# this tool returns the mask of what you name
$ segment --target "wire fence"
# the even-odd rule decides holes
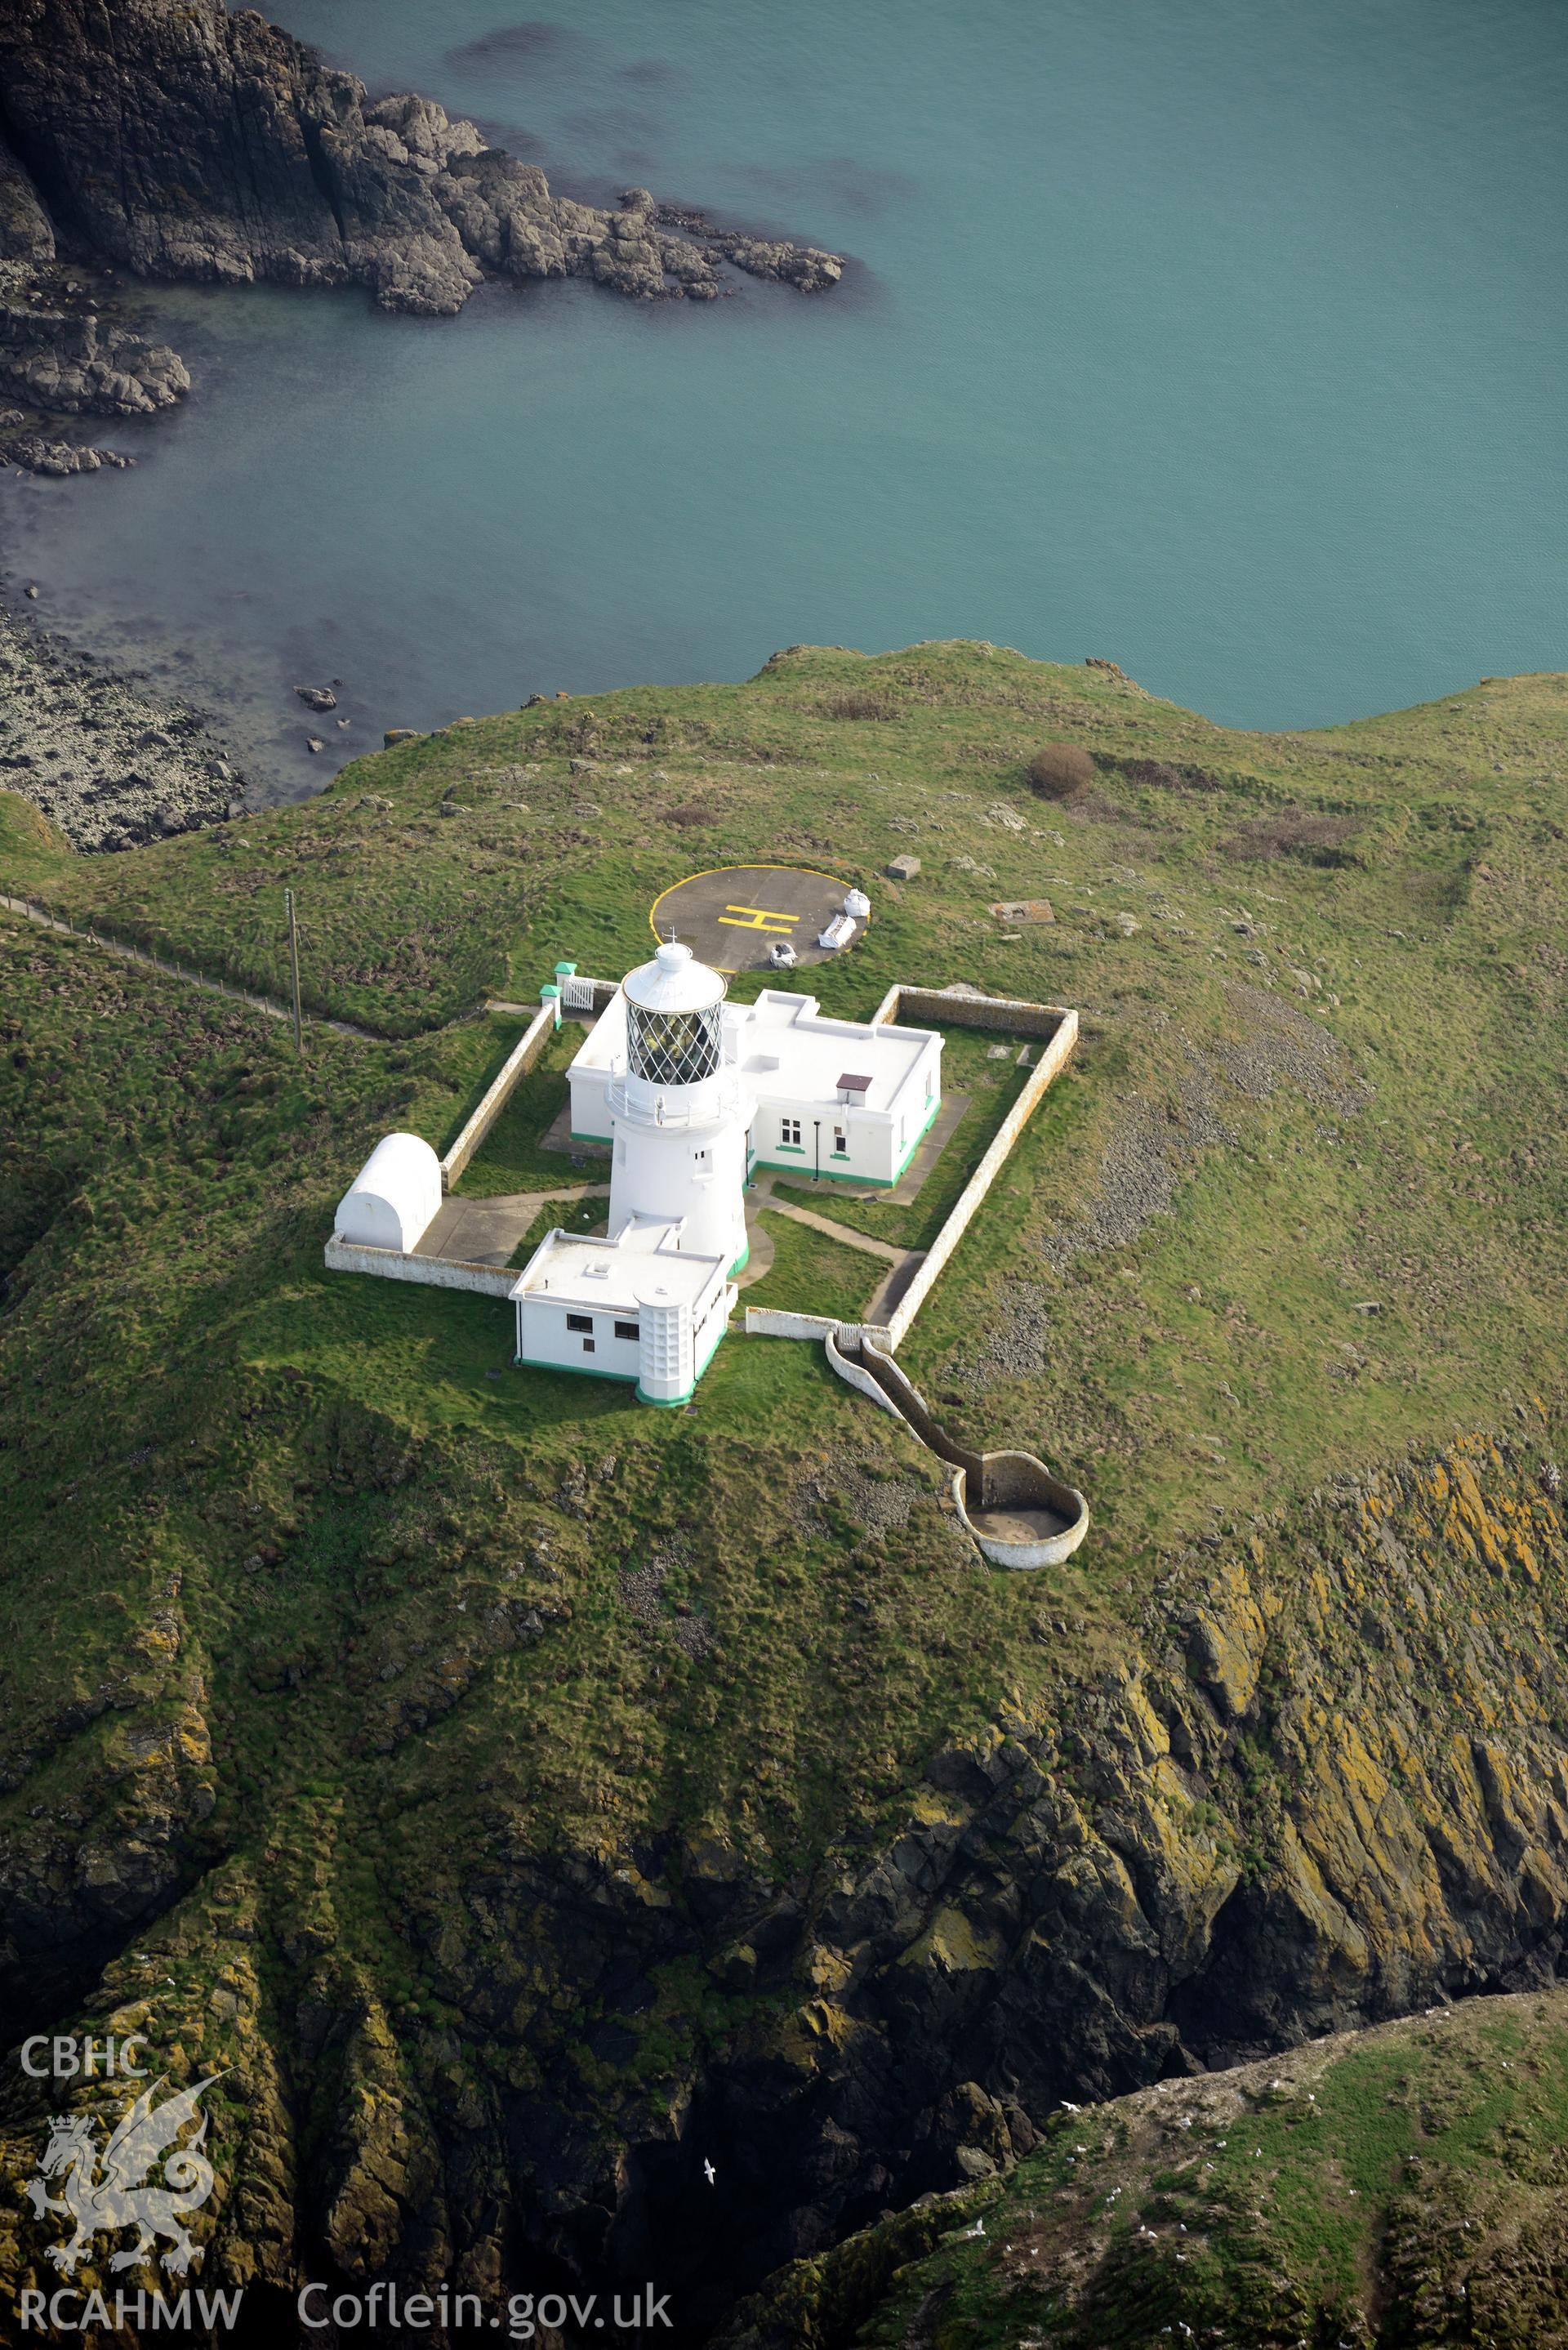
[[[185,983],[235,1001],[275,1019],[292,1021],[292,1007],[278,988],[281,976],[246,963],[210,972],[158,948],[157,935],[112,930],[95,919],[78,920],[63,909],[41,900],[0,891],[0,906],[47,929],[83,940],[119,957]],[[326,1013],[304,1001],[305,1014],[338,1033],[373,1039],[376,1032]]]

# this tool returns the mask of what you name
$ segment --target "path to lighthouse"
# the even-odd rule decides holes
[[[650,924],[659,940],[674,938],[690,946],[698,961],[726,973],[768,967],[774,943],[787,941],[801,965],[826,961],[829,953],[817,946],[818,934],[843,907],[848,885],[841,879],[822,872],[784,866],[730,866],[698,873],[666,889],[650,909]]]

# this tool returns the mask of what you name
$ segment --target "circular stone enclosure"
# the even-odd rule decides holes
[[[801,966],[832,960],[832,951],[818,947],[817,938],[833,917],[842,911],[850,883],[822,872],[786,866],[744,865],[716,868],[693,875],[664,890],[649,911],[650,927],[661,941],[673,937],[691,947],[698,960],[726,973],[770,968],[770,950],[776,941],[788,941]],[[857,943],[867,924],[857,920],[854,943]]]

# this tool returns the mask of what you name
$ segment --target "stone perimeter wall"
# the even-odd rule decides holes
[[[499,1117],[518,1080],[535,1066],[549,1035],[558,1024],[558,1003],[554,996],[547,997],[441,1161],[443,1191],[448,1191],[463,1172]],[[604,1011],[618,991],[619,983],[584,978],[576,984],[588,991],[588,1001],[586,1008],[593,1018]]]
[[[831,1335],[840,1338],[857,1339],[867,1326],[827,1317],[780,1309],[747,1307],[744,1325],[745,1335],[761,1335],[809,1340],[823,1339]]]
[[[557,1002],[553,997],[543,1003],[441,1162],[443,1193],[451,1191],[493,1126],[517,1082],[535,1065],[558,1019]]]
[[[746,1309],[745,1334],[806,1339],[857,1338],[864,1329],[896,1352],[1036,1107],[1075,1050],[1079,1032],[1079,1014],[1072,1008],[1035,1004],[1020,1000],[961,996],[894,983],[873,1015],[871,1025],[918,1021],[1049,1037],[1044,1052],[940,1230],[888,1326],[860,1325],[822,1316],[755,1307]]]
[[[1008,1005],[996,1007],[1008,1013],[1007,1020],[967,1021],[963,1024],[1012,1027],[1014,1014],[1031,1010],[1052,1016],[1055,1024],[1050,1043],[937,1236],[888,1326],[888,1349],[896,1352],[1033,1113],[1075,1049],[1079,1031],[1078,1014],[1071,1009],[1050,1014],[1047,1007]]]
[[[341,1242],[335,1236],[326,1243],[325,1263],[328,1270],[368,1274],[418,1284],[508,1298],[518,1276],[509,1270],[460,1261],[412,1255],[406,1253]]]
[[[982,1030],[1004,1029],[1012,1034],[1054,1035],[1064,1020],[1076,1021],[1076,1014],[1060,1006],[1042,1005],[1023,1000],[966,995],[895,982],[871,1018],[871,1025],[920,1022]]]

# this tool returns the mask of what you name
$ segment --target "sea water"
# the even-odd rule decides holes
[[[582,282],[485,288],[455,320],[387,317],[360,294],[171,288],[150,298],[152,323],[191,359],[197,390],[176,418],[103,432],[139,468],[63,484],[8,481],[0,500],[3,560],[40,585],[43,615],[199,692],[288,792],[305,788],[391,724],[425,728],[549,691],[748,676],[779,646],[810,640],[877,650],[930,637],[981,637],[1054,660],[1113,657],[1145,685],[1231,724],[1311,726],[1414,702],[1493,672],[1564,666],[1565,454],[1568,11],[1552,0],[596,0],[578,7],[518,0],[276,0],[280,16],[374,88],[420,89],[547,169],[558,190],[603,201],[627,184],[848,255],[843,285],[815,297],[740,278],[724,302],[637,306]],[[307,718],[291,689],[333,678],[348,726]]]

